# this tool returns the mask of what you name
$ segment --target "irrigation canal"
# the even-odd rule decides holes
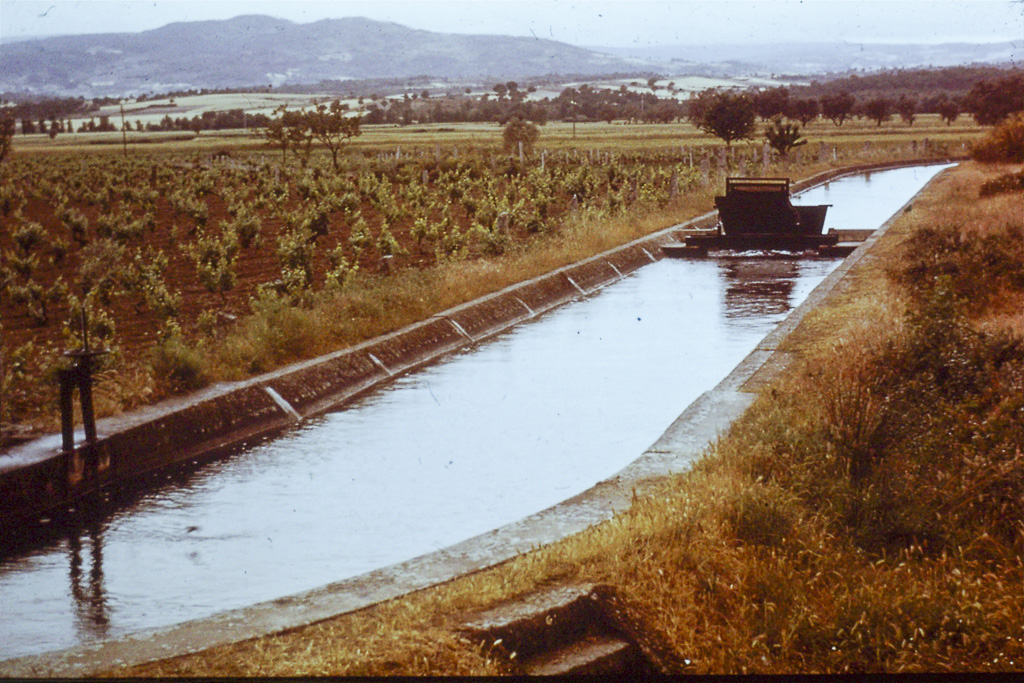
[[[272,440],[251,444],[222,459],[163,472],[141,489],[104,492],[61,523],[42,524],[31,541],[0,553],[0,660],[60,649],[197,618],[299,592],[437,550],[554,505],[615,474],[644,451],[691,402],[722,379],[838,264],[840,260],[749,252],[697,260],[663,259],[583,298],[372,391],[342,409],[305,422]],[[796,203],[832,204],[825,228],[862,229],[879,227],[945,165],[890,170],[839,179],[798,196]]]

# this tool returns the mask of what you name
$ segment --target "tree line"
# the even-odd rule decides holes
[[[357,99],[363,123],[404,125],[423,123],[493,122],[504,125],[515,119],[542,125],[549,120],[660,123],[700,119],[707,111],[707,103],[729,94],[729,112],[741,106],[766,122],[781,118],[804,126],[821,117],[839,125],[858,116],[880,125],[897,115],[909,126],[920,113],[939,114],[949,125],[966,112],[982,125],[991,125],[1024,108],[1024,70],[957,66],[948,69],[904,71],[842,78],[800,86],[740,91],[709,90],[683,100],[673,81],[663,86],[655,76],[613,89],[584,85],[565,88],[555,98],[531,99],[536,87],[522,88],[516,81],[499,82],[483,95],[472,95],[468,87],[464,95],[432,96],[428,88],[392,99],[375,94]],[[103,115],[79,123],[77,132],[129,130],[144,131],[200,131],[247,128],[265,129],[273,125],[273,118],[236,109],[222,112],[206,112],[193,118],[164,116],[157,124]],[[96,103],[77,98],[32,101],[5,108],[6,112],[20,122],[22,134],[47,133],[51,136],[75,131],[71,119],[96,111]],[[982,72],[996,77],[978,80],[965,90],[965,79]],[[658,92],[668,89],[669,97],[659,97]],[[914,85],[921,86],[923,94],[915,94]]]

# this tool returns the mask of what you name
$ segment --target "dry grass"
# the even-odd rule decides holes
[[[644,626],[670,644],[679,673],[808,673],[1018,671],[1024,669],[1024,624],[1021,504],[1024,467],[1020,428],[1006,421],[996,424],[1007,401],[1020,400],[1020,384],[994,384],[997,394],[986,399],[994,412],[978,413],[969,401],[985,401],[971,393],[957,407],[965,421],[989,419],[987,445],[953,433],[938,439],[942,452],[919,454],[896,434],[884,445],[888,453],[858,480],[848,476],[829,425],[836,415],[822,410],[820,396],[842,385],[858,392],[876,364],[919,332],[905,314],[909,294],[887,275],[903,244],[919,227],[939,221],[961,224],[971,235],[998,234],[1004,221],[1020,222],[1019,211],[1007,215],[1000,201],[977,201],[976,187],[995,171],[968,164],[934,183],[855,272],[851,288],[803,322],[792,343],[805,362],[770,389],[692,471],[670,478],[614,520],[497,567],[396,600],[295,631],[113,673],[134,676],[266,675],[497,674],[515,671],[505,658],[460,639],[452,631],[461,614],[556,582],[579,580],[615,583],[644,617]],[[1000,294],[985,309],[971,308],[970,330],[1011,327],[1020,341],[1020,327],[1004,324],[1006,303]],[[882,540],[871,512],[904,514],[889,518],[907,530],[916,519],[918,532]],[[894,487],[912,487],[913,497],[900,497]],[[1000,372],[993,365],[979,377],[991,379]],[[1003,367],[1021,369],[1019,356]],[[914,438],[929,442],[927,429]]]

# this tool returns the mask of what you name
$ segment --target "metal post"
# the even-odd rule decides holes
[[[68,351],[64,355],[72,360],[71,368],[59,370],[62,447],[65,452],[74,452],[74,434],[73,393],[76,385],[79,392],[86,442],[89,447],[94,446],[97,440],[96,425],[92,391],[92,374],[98,357],[107,354],[106,350],[92,350],[89,345],[87,316],[83,305],[81,313],[81,323],[83,348],[75,351]]]
[[[73,392],[75,384],[75,373],[73,369],[61,369],[58,374],[60,389],[60,409],[61,415],[62,449],[66,453],[74,450],[74,435]]]
[[[84,356],[79,363],[78,382],[86,443],[90,445],[95,444],[97,438],[92,393],[92,378],[91,374],[92,356]]]

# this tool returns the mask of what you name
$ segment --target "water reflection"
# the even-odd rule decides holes
[[[725,316],[731,319],[785,315],[792,307],[792,300],[796,280],[800,273],[799,264],[794,258],[763,258],[724,258],[719,261],[719,269],[725,284]]]
[[[79,630],[95,638],[102,638],[108,634],[109,624],[103,569],[103,537],[99,523],[90,522],[85,531],[84,536],[88,546],[87,553],[83,553],[83,537],[75,530],[68,534],[70,591],[74,602],[76,623]],[[83,556],[87,559],[87,567],[83,568]]]

